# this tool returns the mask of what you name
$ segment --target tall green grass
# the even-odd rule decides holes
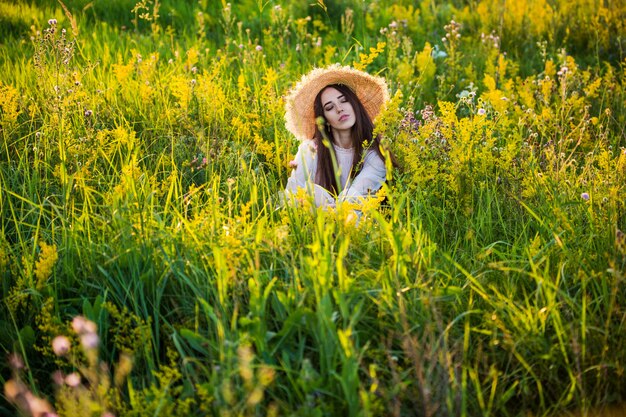
[[[114,3],[66,1],[67,13],[57,2],[1,3],[0,94],[0,276],[1,280],[0,347],[4,356],[2,382],[22,380],[33,394],[50,399],[60,415],[247,415],[461,415],[589,415],[624,402],[626,242],[625,238],[626,146],[623,6],[617,2],[484,1],[476,2],[265,2],[143,2]],[[282,95],[308,70],[334,62],[357,66],[386,77],[394,98],[377,121],[378,131],[401,165],[386,186],[383,205],[369,204],[357,224],[350,208],[327,211],[284,205],[280,197],[297,144],[284,128]],[[70,323],[78,315],[94,322],[100,342],[97,352],[83,348]],[[54,385],[53,371],[81,373],[81,386]],[[61,334],[73,342],[68,356],[55,356],[50,343]],[[18,412],[6,391],[0,409],[9,416]],[[17,370],[12,352],[18,353],[27,367]]]

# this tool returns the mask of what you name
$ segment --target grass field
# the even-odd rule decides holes
[[[0,345],[1,415],[35,414],[53,408],[60,416],[623,416],[626,381],[626,4],[611,0],[337,1],[221,0],[0,1]],[[327,211],[281,204],[281,196],[298,143],[285,128],[283,96],[309,69],[338,62],[386,77],[393,99],[376,121],[377,131],[400,164],[377,198],[366,204],[358,225],[349,206]]]

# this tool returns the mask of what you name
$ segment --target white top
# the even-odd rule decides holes
[[[377,191],[385,181],[386,175],[385,163],[375,151],[369,149],[366,153],[362,169],[360,173],[350,181],[348,179],[354,156],[354,148],[346,149],[333,144],[339,170],[339,177],[342,191],[338,195],[337,201],[359,202],[359,200]],[[285,191],[287,195],[296,193],[299,188],[304,188],[309,194],[314,195],[314,200],[317,207],[335,207],[336,199],[324,188],[314,183],[317,169],[317,156],[315,144],[311,139],[301,142],[294,160],[295,168],[289,177]]]

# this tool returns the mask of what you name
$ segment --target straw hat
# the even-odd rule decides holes
[[[314,100],[318,93],[325,87],[332,84],[342,84],[348,86],[357,96],[372,120],[379,114],[383,106],[390,98],[384,78],[374,76],[347,66],[342,66],[335,64],[324,68],[317,68],[305,75],[288,93],[285,104],[286,110],[285,116],[287,129],[300,140],[307,140],[313,138],[315,131]]]

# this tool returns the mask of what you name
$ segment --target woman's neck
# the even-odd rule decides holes
[[[353,143],[351,134],[351,130],[333,130],[334,143],[338,146],[342,148],[349,149],[353,147]]]

